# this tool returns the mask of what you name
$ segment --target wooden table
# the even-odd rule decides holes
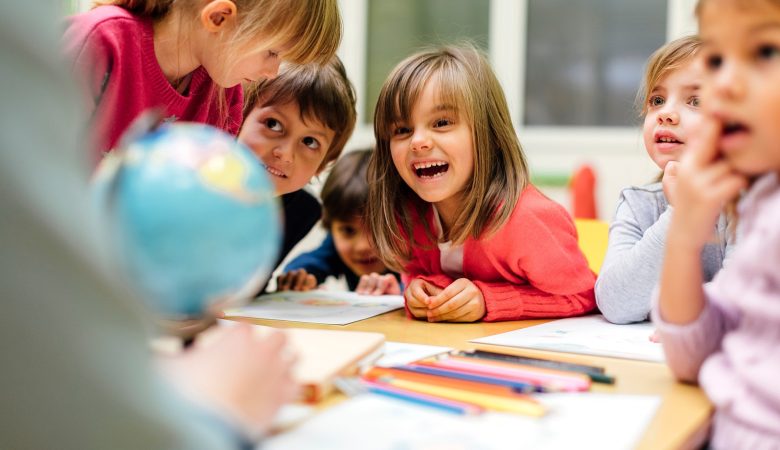
[[[547,320],[536,320],[492,323],[430,323],[407,319],[402,309],[344,326],[312,324],[269,320],[243,319],[249,322],[282,328],[291,327],[380,332],[390,341],[444,346],[460,349],[478,348],[522,355],[534,356],[605,367],[608,374],[616,376],[616,383],[612,385],[594,383],[592,388],[594,392],[656,395],[662,398],[660,407],[636,449],[646,450],[687,449],[697,448],[705,441],[713,408],[699,387],[677,383],[668,368],[663,364],[593,356],[531,350],[470,343],[468,340],[544,323]]]

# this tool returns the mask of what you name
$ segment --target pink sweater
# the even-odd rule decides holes
[[[780,182],[777,174],[770,174],[758,180],[739,206],[739,223],[738,244],[729,262],[705,288],[706,306],[696,321],[682,326],[665,323],[655,307],[653,313],[653,319],[659,330],[669,366],[678,378],[687,381],[698,381],[716,408],[712,444],[715,449],[780,449],[780,304]]]
[[[558,204],[542,195],[535,187],[529,186],[524,191],[509,219],[501,228],[488,238],[477,239],[469,238],[465,241],[463,251],[463,276],[472,281],[482,292],[486,306],[484,321],[516,320],[534,318],[578,316],[595,309],[594,285],[595,277],[578,246],[576,229],[568,213]],[[406,286],[413,279],[418,277],[443,288],[455,281],[441,270],[439,247],[428,241],[421,221],[417,220],[413,232],[417,242],[429,244],[414,246],[411,260],[405,267],[404,282]],[[426,215],[427,222],[435,229],[432,207]]]
[[[91,111],[90,135],[95,152],[94,159],[95,164],[104,153],[112,149],[128,126],[142,111],[155,106],[162,107],[169,120],[193,121],[214,125],[235,135],[240,127],[243,96],[240,85],[225,90],[225,107],[220,107],[218,88],[202,66],[193,71],[186,96],[179,94],[165,77],[155,55],[152,21],[140,18],[118,6],[101,6],[86,12],[69,18],[64,38],[65,52],[72,62],[75,75],[83,89],[88,110]]]

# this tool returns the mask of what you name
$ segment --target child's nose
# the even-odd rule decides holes
[[[723,65],[715,76],[713,87],[717,96],[729,99],[735,99],[744,95],[746,90],[746,83],[741,68],[738,64],[731,63]]]
[[[427,132],[424,130],[415,130],[411,138],[410,144],[410,148],[414,151],[430,150],[431,146],[430,139]]]
[[[674,110],[670,108],[665,109],[660,111],[658,115],[658,121],[659,125],[664,124],[671,125],[675,125],[679,123],[679,114]]]
[[[292,162],[293,154],[293,150],[292,152],[291,146],[286,143],[281,143],[273,148],[272,152],[274,157],[282,162],[287,163]]]
[[[373,249],[367,235],[363,235],[358,237],[357,241],[355,244],[355,248],[358,252],[365,253],[372,253]]]

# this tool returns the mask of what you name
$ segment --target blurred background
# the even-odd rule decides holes
[[[549,195],[570,208],[566,184],[572,173],[583,164],[591,165],[597,177],[595,193],[598,219],[611,220],[621,188],[629,185],[650,183],[659,171],[646,155],[642,142],[635,99],[646,60],[652,52],[666,41],[695,32],[694,0],[340,0],[346,30],[340,53],[358,93],[359,125],[348,147],[370,146],[373,141],[371,123],[375,102],[381,85],[391,68],[406,56],[427,45],[468,39],[477,43],[487,52],[505,91],[519,139],[528,157],[535,182]]]

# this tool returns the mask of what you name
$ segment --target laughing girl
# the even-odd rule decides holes
[[[432,322],[494,321],[581,315],[595,308],[594,287],[595,277],[578,247],[575,228],[568,212],[530,185],[526,160],[515,133],[502,89],[484,56],[473,47],[446,47],[416,54],[399,63],[384,84],[376,108],[374,123],[377,146],[369,166],[369,196],[367,214],[377,251],[388,267],[404,273],[406,311],[410,316]]]

